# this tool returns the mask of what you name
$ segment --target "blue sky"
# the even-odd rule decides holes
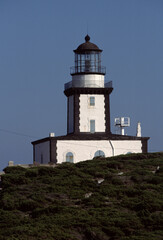
[[[135,135],[137,122],[141,122],[143,136],[150,136],[149,151],[163,151],[163,70],[163,0],[157,0],[73,0],[13,0],[0,0],[0,114],[0,169],[4,168],[10,160],[16,163],[32,163],[32,148],[31,141],[48,136],[50,131],[58,135],[66,135],[66,98],[63,93],[64,83],[71,81],[70,67],[74,65],[74,57],[73,50],[84,41],[88,25],[88,32],[93,42],[103,49],[102,62],[107,70],[106,81],[113,80],[114,90],[111,95],[111,112],[112,132],[114,133],[113,119],[118,116],[127,116],[131,118],[131,127],[126,130],[129,135]]]

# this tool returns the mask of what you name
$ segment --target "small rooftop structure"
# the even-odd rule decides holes
[[[130,118],[128,117],[117,117],[119,118],[115,118],[115,120],[114,125],[119,128],[120,132],[121,135],[125,135],[124,131],[124,127],[129,127],[130,125]]]

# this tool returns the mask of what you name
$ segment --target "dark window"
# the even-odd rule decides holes
[[[101,157],[99,156],[104,157],[105,157],[105,153],[101,150],[97,150],[99,151],[96,151],[94,157]]]
[[[72,152],[68,152],[66,155],[66,162],[68,162],[73,163],[74,159],[73,154]]]
[[[95,120],[90,120],[90,132],[93,133],[95,132]]]
[[[95,97],[90,97],[90,106],[95,106]]]

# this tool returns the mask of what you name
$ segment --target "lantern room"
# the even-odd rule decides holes
[[[85,38],[85,43],[82,44],[78,46],[78,47],[75,51],[74,49],[75,57],[75,66],[73,67],[71,67],[71,75],[82,74],[96,74],[105,75],[106,71],[105,67],[101,66],[101,54],[102,50],[98,48],[98,46],[93,43],[90,42],[90,37],[87,35]]]

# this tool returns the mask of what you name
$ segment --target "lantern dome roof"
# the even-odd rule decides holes
[[[82,53],[92,51],[102,52],[101,48],[100,50],[99,47],[95,44],[90,42],[90,36],[88,35],[86,35],[85,40],[85,42],[79,45],[76,50],[73,51],[76,53]]]

